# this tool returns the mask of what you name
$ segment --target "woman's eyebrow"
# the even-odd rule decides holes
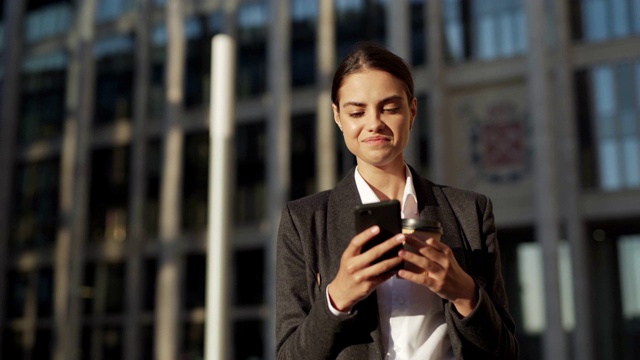
[[[403,99],[403,97],[399,95],[392,95],[394,96],[390,96],[384,99],[379,102],[381,104],[385,104],[391,102],[398,101],[398,100],[402,101]]]
[[[403,97],[399,95],[392,95],[379,101],[378,104],[385,104],[391,102],[398,101],[402,101]],[[348,106],[365,107],[366,105],[365,103],[354,101],[348,101],[350,102],[345,102],[342,106],[343,108]]]
[[[345,102],[342,106],[342,107],[353,106],[360,107],[364,107],[367,105],[364,103],[352,101],[349,102]]]

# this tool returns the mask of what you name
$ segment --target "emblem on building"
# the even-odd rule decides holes
[[[512,183],[520,180],[530,172],[531,156],[529,142],[529,130],[527,118],[527,114],[514,103],[507,101],[497,101],[488,103],[481,114],[473,113],[471,108],[467,108],[463,111],[470,122],[471,158],[472,163],[476,168],[480,176],[491,183]]]

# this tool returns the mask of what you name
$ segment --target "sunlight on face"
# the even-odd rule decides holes
[[[408,142],[410,130],[416,115],[416,99],[408,99],[405,84],[399,79],[384,71],[366,69],[346,76],[338,92],[339,106],[333,105],[334,119],[342,131],[347,148],[356,156],[359,167],[373,166],[382,168],[404,163],[403,151]]]

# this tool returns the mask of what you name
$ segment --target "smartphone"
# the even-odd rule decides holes
[[[356,206],[354,210],[356,233],[359,233],[375,225],[379,226],[381,231],[372,239],[363,246],[362,253],[377,245],[402,232],[400,205],[399,200],[389,200],[380,202],[361,205]],[[402,244],[398,244],[398,246],[389,251],[376,260],[374,263],[397,256],[398,251]],[[402,264],[390,270],[393,274],[402,268]]]

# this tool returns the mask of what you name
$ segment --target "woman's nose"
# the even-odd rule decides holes
[[[374,132],[384,128],[387,125],[382,121],[381,116],[382,115],[378,112],[371,112],[370,111],[369,116],[367,116],[365,128],[369,131]]]

